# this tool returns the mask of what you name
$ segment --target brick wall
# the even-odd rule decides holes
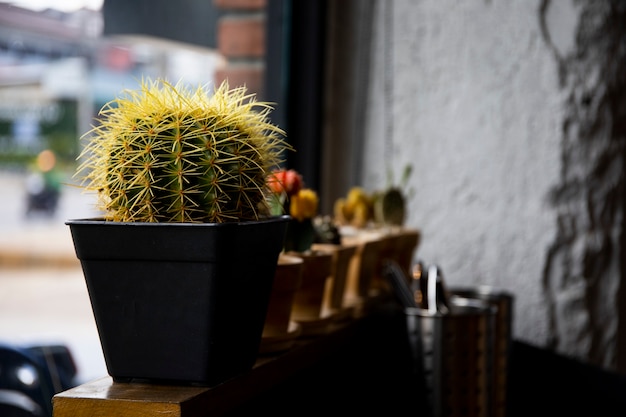
[[[216,72],[215,76],[218,86],[224,79],[228,79],[231,88],[237,86],[246,85],[250,93],[256,93],[258,97],[263,97],[265,42],[265,16],[266,0],[214,0],[214,5],[222,10],[223,14],[218,23],[217,34],[217,49],[227,58],[227,65]]]

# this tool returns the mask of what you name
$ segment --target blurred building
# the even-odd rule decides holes
[[[79,137],[88,130],[98,110],[125,88],[135,88],[142,77],[165,77],[173,81],[184,79],[192,85],[211,83],[215,73],[225,63],[220,54],[206,46],[147,35],[104,33],[103,11],[84,9],[69,13],[48,9],[41,11],[29,10],[0,2],[0,168],[22,169],[41,149],[52,148],[58,156],[60,164],[72,164],[79,150]]]

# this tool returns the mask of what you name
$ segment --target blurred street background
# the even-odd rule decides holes
[[[107,374],[83,276],[79,263],[75,256],[69,228],[64,223],[67,219],[93,216],[98,214],[91,210],[94,201],[92,196],[85,195],[77,188],[62,184],[57,209],[52,213],[33,213],[26,215],[26,198],[27,174],[0,171],[0,264],[0,343],[16,344],[21,346],[41,344],[60,344],[69,347],[78,368],[77,382],[85,382]]]
[[[96,200],[71,184],[81,146],[79,138],[96,122],[98,111],[125,88],[135,88],[142,77],[163,77],[173,80],[185,79],[190,85],[204,84],[214,79],[214,73],[225,65],[226,60],[215,48],[216,37],[214,27],[219,13],[211,3],[197,4],[199,25],[208,35],[205,42],[192,42],[185,37],[193,33],[196,38],[201,35],[190,30],[181,31],[176,19],[167,19],[171,26],[151,25],[139,35],[134,35],[137,23],[134,14],[117,7],[113,1],[93,0],[54,1],[50,0],[0,0],[0,344],[12,344],[22,347],[34,345],[63,345],[69,348],[78,369],[77,384],[106,375],[106,369],[83,275],[75,255],[69,227],[64,224],[66,220],[99,215],[91,209]],[[132,2],[135,8],[145,7],[149,2]],[[172,8],[172,13],[186,10],[178,5]],[[105,30],[105,14],[109,22]]]

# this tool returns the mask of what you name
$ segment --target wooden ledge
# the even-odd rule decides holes
[[[309,338],[298,339],[293,347],[284,353],[272,356],[260,356],[253,369],[249,372],[213,387],[159,385],[155,384],[133,382],[129,383],[115,382],[108,376],[84,384],[60,393],[53,397],[53,417],[107,417],[111,416],[140,417],[153,416],[184,417],[217,416],[224,414],[282,383],[288,382],[297,373],[323,363],[326,358],[357,342],[357,346],[361,345],[360,339],[370,337],[369,319],[377,315],[371,311],[358,318],[353,318],[347,322],[333,323],[326,334]]]

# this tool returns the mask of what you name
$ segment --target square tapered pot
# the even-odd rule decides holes
[[[209,224],[164,223],[119,223],[93,219],[70,220],[65,223],[70,227],[77,256],[81,262],[108,372],[117,381],[141,380],[174,383],[188,383],[212,386],[250,370],[257,357],[279,254],[282,250],[288,215],[255,222]]]

